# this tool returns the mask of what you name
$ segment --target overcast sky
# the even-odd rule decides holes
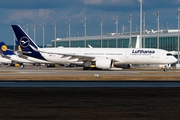
[[[132,19],[133,31],[135,31],[137,25],[139,28],[139,11],[140,5],[138,0],[0,0],[0,25],[1,41],[3,41],[9,45],[13,45],[13,38],[14,40],[13,32],[11,26],[13,24],[19,24],[25,30],[28,23],[28,32],[30,37],[34,38],[33,29],[32,24],[36,24],[36,40],[39,45],[42,45],[42,29],[41,24],[44,23],[45,25],[45,44],[49,44],[54,37],[54,32],[53,23],[56,22],[57,24],[57,37],[63,38],[67,36],[68,29],[67,24],[68,20],[71,20],[71,36],[84,36],[84,30],[83,21],[85,16],[87,20],[87,35],[100,35],[100,17],[104,18],[103,19],[103,34],[112,32],[116,32],[115,20],[115,16],[119,16],[119,32],[122,32],[122,26],[125,26],[125,32],[129,31],[129,15],[131,14],[133,15]],[[159,11],[160,13],[160,24],[162,29],[167,29],[167,23],[169,23],[169,28],[173,29],[177,28],[177,15],[173,12],[177,12],[178,7],[180,7],[180,0],[143,0],[143,11],[146,15],[146,23],[147,29],[157,29],[157,22],[155,14]]]

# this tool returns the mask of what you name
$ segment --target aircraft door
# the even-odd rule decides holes
[[[159,58],[160,56],[160,52],[158,50],[156,53],[156,58]]]
[[[125,53],[125,57],[128,58],[129,58],[129,51],[126,51]]]

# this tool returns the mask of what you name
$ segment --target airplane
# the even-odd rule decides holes
[[[83,70],[85,70],[89,69],[93,64],[96,68],[101,69],[115,70],[117,69],[113,66],[124,64],[171,64],[177,62],[177,60],[172,54],[167,51],[162,49],[148,48],[66,48],[62,47],[58,48],[39,48],[34,42],[19,25],[12,25],[12,28],[21,47],[23,52],[26,52],[22,54],[29,56],[57,63],[70,63],[83,64],[84,66]]]
[[[18,56],[12,51],[8,49],[6,44],[4,42],[0,42],[0,46],[1,50],[0,48],[1,54],[1,56],[4,58],[6,58],[18,63],[21,63],[23,66],[23,63],[34,63],[34,62],[21,58]]]

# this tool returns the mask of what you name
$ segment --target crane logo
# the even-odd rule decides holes
[[[24,48],[28,47],[30,42],[28,38],[26,37],[22,37],[20,40],[20,46]]]
[[[2,51],[6,51],[7,50],[7,46],[5,45],[4,45],[1,47]]]

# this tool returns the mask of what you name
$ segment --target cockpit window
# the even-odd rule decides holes
[[[172,54],[170,53],[165,54],[168,56],[172,56]]]

